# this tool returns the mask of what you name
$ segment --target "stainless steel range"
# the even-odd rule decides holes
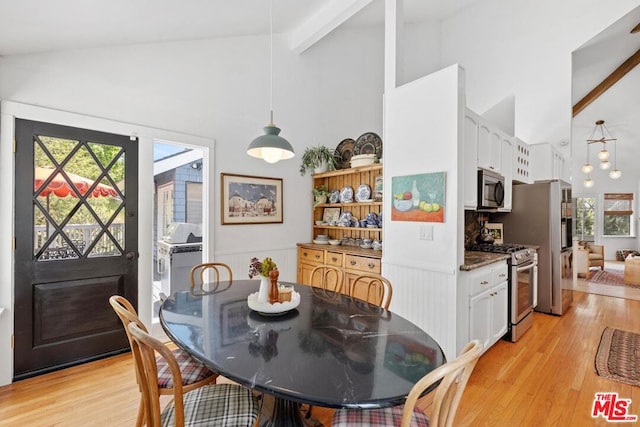
[[[509,308],[508,318],[509,322],[508,331],[504,338],[516,342],[533,323],[533,310],[537,304],[537,250],[524,245],[512,244],[497,244],[481,243],[469,246],[467,250],[508,254],[512,256],[507,260],[509,267],[509,284],[508,288]]]

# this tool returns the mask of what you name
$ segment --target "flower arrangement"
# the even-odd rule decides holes
[[[251,259],[249,266],[249,272],[248,274],[250,279],[258,275],[269,277],[269,272],[276,270],[277,272],[277,265],[271,258],[267,257],[261,261],[255,257]]]

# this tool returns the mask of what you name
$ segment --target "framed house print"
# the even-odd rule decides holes
[[[221,195],[222,225],[239,224],[252,224],[283,223],[283,180],[279,178],[274,178],[231,174],[221,173]]]

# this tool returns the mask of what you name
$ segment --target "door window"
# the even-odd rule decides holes
[[[125,215],[124,210],[125,155],[122,147],[91,142],[37,135],[34,138],[34,198],[33,206],[34,228],[34,257],[39,261],[96,257],[121,256],[124,252]]]

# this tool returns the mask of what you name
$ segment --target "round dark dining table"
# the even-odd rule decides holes
[[[335,408],[377,408],[402,404],[415,382],[429,372],[446,362],[444,353],[436,341],[424,331],[399,315],[351,297],[300,284],[280,282],[291,286],[301,295],[298,307],[283,314],[265,315],[249,309],[247,295],[257,292],[259,284],[257,280],[235,280],[230,284],[221,282],[212,292],[201,294],[178,292],[163,302],[160,309],[160,321],[164,330],[173,342],[214,371],[245,386],[274,397],[272,408],[267,412],[263,409],[260,419],[260,426],[305,426],[299,410],[299,403]]]

